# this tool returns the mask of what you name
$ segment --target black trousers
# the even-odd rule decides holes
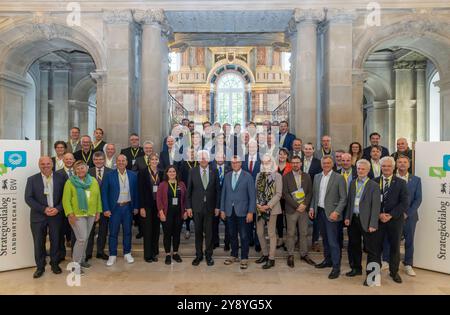
[[[134,215],[133,213],[133,216],[134,226],[137,226],[138,228],[138,234],[142,234],[142,223],[141,219],[142,219],[139,214]]]
[[[203,240],[205,240],[205,256],[209,258],[212,257],[213,251],[212,231],[214,214],[210,212],[205,208],[197,210],[197,209],[193,210],[193,215],[195,231],[195,242],[196,256],[202,259],[203,255]]]
[[[70,224],[67,217],[63,214],[62,221],[60,232],[59,246],[60,258],[65,258],[66,254],[66,241],[71,241],[72,231]]]
[[[50,243],[50,265],[58,265],[60,258],[60,241],[63,218],[61,215],[59,215],[52,217],[47,217],[44,221],[40,222],[31,222],[30,225],[33,238],[34,246],[34,252],[37,269],[44,269],[46,264],[46,242],[47,234],[49,235]]]
[[[230,241],[229,228],[227,220],[225,220],[225,221],[220,218],[220,216],[214,216],[213,219],[213,244],[215,244],[219,245],[220,243],[219,230],[219,226],[221,221],[224,223],[225,227],[224,244],[229,246],[230,245]]]
[[[108,230],[109,218],[106,217],[102,214],[101,213],[98,223],[98,227],[97,248],[97,254],[104,254],[104,250],[106,245],[107,240]],[[95,222],[90,233],[87,245],[86,252],[86,256],[92,256],[93,252],[94,244],[95,230],[97,223],[97,222]]]
[[[379,227],[380,233],[379,252],[380,260],[383,250],[383,246],[385,237],[389,243],[390,247],[390,254],[389,267],[390,273],[394,275],[394,274],[398,273],[400,261],[400,246],[402,233],[403,231],[404,219],[403,215],[396,219],[392,219],[384,224],[380,220]]]
[[[181,210],[177,207],[169,206],[165,222],[161,225],[163,226],[164,239],[163,241],[166,254],[169,254],[171,251],[171,247],[173,248],[173,252],[177,252],[179,248],[180,240],[180,235],[183,221],[181,217]]]
[[[349,262],[352,269],[361,270],[362,272],[362,240],[364,240],[365,247],[367,252],[367,264],[374,262],[378,263],[381,269],[381,254],[379,245],[380,237],[380,233],[378,230],[372,233],[365,232],[361,224],[360,217],[354,214],[350,226],[348,227],[349,245],[348,243],[350,256],[349,257]]]
[[[159,254],[159,248],[160,226],[160,221],[157,214],[158,212],[155,204],[154,209],[146,208],[146,218],[141,218],[143,234],[144,254],[144,259],[151,259]]]

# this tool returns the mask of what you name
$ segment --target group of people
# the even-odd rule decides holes
[[[102,128],[95,129],[94,141],[87,135],[81,137],[78,127],[71,128],[69,142],[57,141],[54,145],[56,157],[42,156],[39,161],[40,173],[29,177],[24,198],[31,209],[31,223],[37,268],[33,277],[40,278],[45,270],[47,233],[50,240],[50,263],[53,273],[61,273],[60,262],[66,258],[66,246],[72,246],[72,260],[80,265],[82,274],[89,266],[97,233],[97,258],[106,260],[106,266],[116,264],[119,232],[122,226],[124,259],[128,263],[135,262],[131,253],[133,220],[138,229],[137,238],[143,238],[144,260],[149,263],[158,261],[160,230],[162,225],[165,263],[182,262],[179,250],[182,227],[185,222],[188,234],[193,219],[195,232],[195,259],[191,262],[195,267],[205,259],[207,266],[214,266],[213,251],[220,245],[219,224],[225,223],[224,251],[232,250],[224,265],[238,263],[241,269],[248,269],[249,248],[254,246],[262,256],[254,262],[266,269],[274,268],[277,247],[287,250],[287,266],[294,268],[295,247],[299,248],[300,260],[316,268],[331,268],[329,279],[338,278],[341,272],[341,260],[344,247],[344,226],[348,233],[348,259],[351,270],[345,274],[350,277],[363,275],[362,254],[367,252],[367,263],[377,263],[380,268],[388,263],[391,278],[398,283],[402,282],[399,272],[401,239],[405,238],[405,272],[411,276],[415,275],[413,268],[414,234],[421,198],[421,179],[412,174],[412,152],[405,138],[397,139],[397,151],[390,156],[388,150],[380,145],[381,137],[377,132],[370,134],[370,146],[362,150],[362,145],[354,141],[347,150],[333,150],[330,136],[323,136],[318,151],[312,143],[305,143],[290,132],[288,122],[264,122],[259,133],[255,123],[249,122],[242,131],[238,123],[231,132],[231,124],[203,122],[203,132],[196,131],[194,122],[184,118],[181,123],[173,126],[172,133],[164,139],[161,154],[154,152],[152,141],[145,141],[141,147],[138,134],[129,135],[130,147],[123,149],[117,156],[115,144],[104,142]],[[318,242],[322,236],[324,260],[317,264],[310,258],[309,250],[320,251]],[[313,230],[311,248],[308,239],[308,229],[311,223]],[[108,240],[108,255],[104,252]]]

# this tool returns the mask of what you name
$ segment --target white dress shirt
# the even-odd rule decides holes
[[[305,173],[309,173],[309,169],[311,165],[312,159],[314,157],[310,157],[309,159],[306,157],[304,157],[304,167],[303,169]]]
[[[120,191],[119,197],[117,201],[118,203],[122,203],[131,201],[130,189],[128,175],[126,170],[124,173],[123,180],[120,173],[120,171],[118,171],[118,172]]]
[[[374,174],[374,178],[376,178],[380,176],[381,174],[381,168],[380,161],[375,162],[375,161],[371,159],[371,161],[372,169]]]
[[[48,178],[43,174],[41,173],[42,178],[44,186],[44,194],[46,195],[48,207],[52,208],[53,206],[54,208],[53,199],[53,172]]]
[[[325,208],[325,199],[328,183],[332,173],[332,171],[330,171],[326,176],[322,171],[322,176],[320,184],[320,188],[319,197],[318,206],[322,208]]]

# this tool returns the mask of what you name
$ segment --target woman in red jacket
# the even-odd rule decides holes
[[[185,207],[186,197],[186,188],[184,183],[180,181],[178,172],[175,166],[171,165],[166,168],[164,179],[159,185],[157,192],[157,206],[159,211],[158,215],[163,225],[164,241],[163,241],[166,254],[165,264],[169,265],[172,263],[172,259],[179,263],[183,261],[178,253],[180,241],[180,236],[183,220],[185,220],[187,216]],[[173,250],[171,255],[171,246]]]

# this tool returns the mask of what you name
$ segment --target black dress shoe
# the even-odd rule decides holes
[[[356,269],[351,269],[351,271],[347,272],[346,275],[348,277],[352,277],[362,275],[362,270]]]
[[[53,265],[52,267],[51,265],[51,269],[54,274],[60,274],[62,273],[62,269],[57,265]]]
[[[368,287],[367,279],[365,280],[364,281],[363,286],[367,286]]]
[[[261,253],[261,246],[259,245],[255,245],[255,251],[259,253],[260,251]]]
[[[265,265],[262,266],[263,269],[269,269],[273,267],[274,267],[275,263],[275,260],[268,259],[265,264]]]
[[[157,256],[153,256],[152,259],[154,262],[158,262],[158,257]]]
[[[141,234],[143,233],[140,233],[136,234],[136,239],[139,239],[143,237],[144,235]]]
[[[65,257],[62,257],[60,258],[58,263],[60,263],[64,261],[65,261]]]
[[[390,273],[390,277],[392,278],[394,282],[398,283],[402,283],[402,280],[399,274],[398,273],[394,274],[394,275]]]
[[[331,279],[335,279],[339,277],[340,273],[340,271],[338,270],[333,269],[329,275],[328,278]]]
[[[219,246],[220,248],[220,244],[219,243],[215,243],[213,246],[214,249],[218,248]]]
[[[92,259],[92,255],[86,255],[85,261],[87,262],[88,260]]]
[[[212,257],[208,257],[206,258],[207,266],[212,266],[214,265],[214,261]]]
[[[175,253],[172,257],[177,263],[181,263],[182,261],[182,260],[178,253],[176,255]]]
[[[316,264],[315,267],[319,269],[328,268],[328,267],[332,267],[332,263],[331,263],[324,261],[319,264]]]
[[[171,258],[171,256],[170,255],[166,255],[165,262],[166,265],[170,265],[172,263]]]
[[[203,259],[202,257],[197,257],[192,261],[192,265],[194,266],[198,266]]]
[[[261,256],[260,258],[255,261],[255,263],[259,264],[264,263],[268,261],[268,256]]]
[[[33,277],[34,278],[36,279],[39,278],[44,274],[45,270],[43,269],[38,269],[34,272]]]
[[[310,265],[315,266],[316,264],[310,257],[306,255],[306,256],[301,257],[300,259]]]
[[[153,262],[153,259],[151,258],[145,258],[144,260],[146,261],[144,262],[151,263]]]
[[[288,256],[287,261],[287,265],[292,268],[294,268],[294,257],[295,256],[292,255]]]
[[[229,244],[225,244],[224,247],[224,251],[229,251],[230,249],[230,245]]]
[[[97,259],[108,260],[109,258],[109,256],[104,253],[97,253],[96,257]]]
[[[254,241],[250,241],[252,242],[249,242],[249,247],[253,247],[255,245]]]

